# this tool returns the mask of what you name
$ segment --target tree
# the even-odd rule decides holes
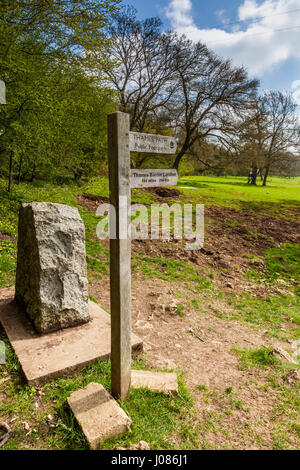
[[[250,162],[252,175],[251,183],[255,185],[258,170],[264,172],[263,179],[263,185],[266,186],[268,176],[271,169],[276,169],[284,167],[291,159],[291,154],[295,153],[299,149],[300,137],[300,127],[295,112],[296,106],[289,94],[278,91],[268,91],[253,101],[250,111],[238,122],[233,125],[231,130],[233,137],[231,144],[235,140],[235,148],[239,150],[239,157],[243,160]]]
[[[72,146],[76,146],[73,164],[81,153],[83,160],[84,133],[89,140],[84,128],[89,118],[74,119],[76,106],[78,110],[86,108],[100,109],[98,104],[103,102],[103,92],[96,83],[101,80],[103,68],[107,68],[110,61],[107,54],[108,39],[104,33],[111,15],[120,0],[79,0],[75,2],[70,0],[2,0],[0,7],[0,76],[5,81],[7,89],[7,105],[0,108],[0,128],[2,132],[0,148],[3,173],[8,172],[8,190],[11,186],[13,172],[17,169],[19,180],[26,172],[32,178],[38,169],[43,169],[44,175],[57,161],[63,168],[67,152],[56,154],[64,148],[70,148],[70,135],[63,131],[68,128],[74,130],[73,134],[76,138]],[[95,105],[86,97],[93,96]],[[95,130],[100,125],[95,119]],[[108,91],[107,100],[112,100]]]
[[[128,6],[114,15],[114,21],[109,30],[111,41],[110,55],[115,61],[117,66],[107,71],[107,78],[116,91],[120,110],[131,114],[131,128],[140,131],[161,127],[162,116],[165,123],[165,132],[170,133],[174,128],[179,141],[179,150],[173,166],[178,169],[180,161],[185,154],[192,153],[211,136],[217,137],[221,127],[221,116],[227,109],[233,114],[244,110],[250,97],[256,94],[257,80],[249,80],[245,69],[233,67],[229,61],[218,58],[203,44],[190,41],[173,33],[161,33],[161,21],[157,18],[151,18],[141,22],[136,19],[136,10]]]
[[[159,18],[150,18],[139,22],[136,17],[136,10],[132,7],[125,7],[115,14],[113,24],[108,28],[110,40],[110,55],[115,62],[115,67],[106,69],[107,82],[113,86],[116,92],[121,111],[130,113],[130,123],[131,129],[142,131],[147,127],[147,122],[156,120],[162,111],[166,108],[171,97],[174,93],[176,86],[174,80],[174,57],[173,52],[176,35],[172,33],[161,33],[162,22]]]
[[[255,95],[258,84],[256,80],[249,80],[245,69],[232,66],[229,60],[224,60],[215,56],[204,44],[200,43],[195,44],[183,37],[177,41],[175,50],[176,76],[176,93],[173,98],[172,115],[173,120],[176,124],[176,129],[182,136],[180,149],[174,162],[174,168],[178,169],[182,157],[193,147],[196,142],[200,143],[209,138],[219,139],[224,131],[223,124],[224,114],[231,115],[233,120],[235,114],[244,112],[248,105],[250,99]]]
[[[294,150],[299,146],[300,140],[300,129],[299,122],[295,114],[296,106],[292,98],[289,94],[278,91],[271,91],[265,93],[262,97],[259,103],[261,113],[264,118],[263,122],[264,128],[264,138],[262,142],[264,153],[264,171],[265,169],[263,184],[265,186],[271,168],[282,160],[287,153]]]
[[[259,100],[256,96],[249,103],[245,112],[235,116],[231,119],[227,116],[223,123],[223,130],[222,141],[231,157],[234,164],[241,172],[249,173],[248,182],[255,186],[258,174],[262,175],[264,164],[263,142],[265,135],[265,130],[263,124],[263,116],[259,104]]]

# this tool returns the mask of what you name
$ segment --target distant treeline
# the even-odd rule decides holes
[[[178,143],[178,154],[172,157],[138,154],[132,154],[132,167],[173,167],[186,174],[251,174],[251,183],[255,185],[257,175],[261,175],[264,185],[270,172],[290,176],[299,173],[299,123],[295,116],[295,105],[290,95],[279,91],[269,91],[261,96],[257,93],[259,82],[249,78],[245,68],[233,66],[230,61],[216,56],[205,44],[193,42],[172,32],[164,32],[159,17],[138,21],[135,9],[120,6],[120,0],[77,0],[53,0],[46,2],[35,0],[2,0],[0,7],[0,78],[5,82],[7,91],[7,105],[0,105],[0,175],[7,178],[9,191],[13,182],[30,181],[37,178],[65,181],[71,178],[78,181],[107,171],[107,114],[117,109],[130,114],[132,130],[176,136]]]

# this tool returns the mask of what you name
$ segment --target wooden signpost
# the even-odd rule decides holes
[[[111,315],[111,383],[113,397],[125,399],[129,392],[131,379],[131,245],[129,229],[130,227],[131,187],[169,186],[177,184],[177,170],[130,170],[130,151],[170,154],[175,154],[177,145],[175,139],[172,137],[130,132],[129,115],[125,113],[117,112],[108,116],[108,147],[110,204],[114,206],[116,217],[116,238],[110,238],[110,293]]]

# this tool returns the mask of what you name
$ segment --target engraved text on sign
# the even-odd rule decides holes
[[[178,179],[178,174],[176,170],[172,169],[146,169],[136,170],[134,169],[130,171],[130,184],[131,188],[157,187],[158,186],[176,186]]]
[[[152,134],[146,134],[142,133],[130,132],[130,151],[135,152],[152,153],[171,154],[175,154],[177,146],[175,138],[171,137]]]

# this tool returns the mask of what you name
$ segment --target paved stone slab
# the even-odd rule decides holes
[[[93,302],[89,302],[89,312],[91,319],[89,323],[50,333],[46,335],[39,335],[33,328],[31,323],[25,315],[22,309],[13,299],[13,290],[10,297],[7,296],[7,290],[0,289],[0,320],[19,360],[27,381],[31,386],[45,383],[51,379],[65,375],[69,372],[85,366],[89,363],[99,359],[106,360],[110,354],[110,315]],[[133,333],[132,338],[132,350],[135,354],[143,349],[142,341]]]
[[[132,388],[148,388],[152,391],[158,392],[162,392],[166,394],[178,393],[178,382],[176,373],[154,372],[150,371],[138,370],[131,370],[131,384]]]
[[[106,390],[103,386],[97,383],[90,383],[87,387],[72,393],[68,399],[68,402],[75,416],[77,421],[83,432],[89,444],[90,448],[94,450],[99,449],[100,443],[112,437],[123,434],[129,430],[132,423],[131,420],[124,411]]]

